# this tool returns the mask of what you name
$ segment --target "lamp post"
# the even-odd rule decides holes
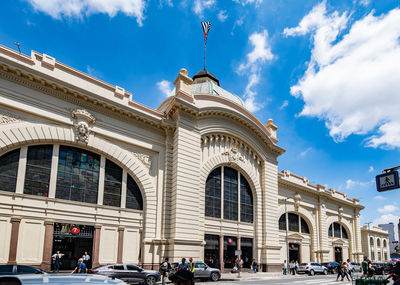
[[[368,230],[367,241],[369,246],[367,247],[370,248],[369,252],[367,253],[371,255],[371,259],[372,258],[372,254],[370,253],[372,253],[371,248],[372,250],[370,240],[370,224],[373,222],[366,222],[368,223],[364,223],[364,225],[368,225]]]
[[[286,235],[286,252],[287,258],[286,262],[287,270],[289,267],[289,247],[288,232],[288,228],[289,224],[288,221],[287,204],[288,197],[286,197],[285,200],[285,213]]]

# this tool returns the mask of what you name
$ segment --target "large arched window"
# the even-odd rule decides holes
[[[308,234],[310,233],[308,225],[306,221],[300,216],[294,213],[288,213],[288,217],[289,225],[288,230],[294,232],[299,232]],[[286,230],[286,215],[284,214],[280,216],[279,223],[279,229],[282,230]]]
[[[143,210],[143,199],[139,187],[132,177],[128,174],[127,181],[127,187],[126,204],[126,208],[139,210]]]
[[[377,242],[377,247],[380,247],[381,245],[380,239],[378,237]]]
[[[334,237],[339,238],[348,239],[348,234],[346,230],[341,224],[335,222],[331,224],[328,231],[328,236],[330,237]]]
[[[370,241],[370,246],[374,246],[374,240],[371,236]]]
[[[251,223],[253,222],[253,199],[251,187],[245,177],[233,168],[227,167],[220,167],[213,170],[209,175],[206,181],[205,198],[205,216],[210,217],[221,218],[235,221],[239,220],[239,212],[240,214],[240,221]]]
[[[11,151],[0,157],[0,190],[11,192],[15,192],[16,188],[16,185],[18,169],[20,153],[20,152],[19,148],[15,150]]]

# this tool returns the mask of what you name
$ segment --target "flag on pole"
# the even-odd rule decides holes
[[[205,45],[207,41],[207,36],[210,29],[211,24],[209,23],[211,22],[201,22],[205,38]]]

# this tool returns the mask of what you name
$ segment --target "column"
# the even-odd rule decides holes
[[[48,197],[51,198],[55,198],[56,191],[57,177],[58,166],[59,156],[59,152],[60,146],[59,144],[55,144],[53,147],[52,161],[51,166],[51,171],[49,185],[49,193]]]
[[[219,242],[219,250],[220,270],[223,270],[224,268],[224,236],[222,235],[220,235]]]
[[[124,233],[125,227],[123,226],[119,226],[118,229],[118,248],[117,259],[117,263],[123,263],[123,253],[124,237]]]
[[[92,268],[98,267],[100,265],[99,262],[99,254],[100,236],[102,224],[95,224],[94,227],[93,249],[92,258]]]
[[[237,238],[237,250],[241,250],[241,238],[239,235]],[[241,257],[241,256],[242,255],[238,256]]]
[[[16,188],[16,193],[23,194],[25,178],[26,171],[27,157],[27,153],[28,147],[26,146],[20,148],[20,156],[19,160],[17,177]]]
[[[52,246],[53,241],[54,225],[54,220],[46,220],[44,221],[45,229],[45,234],[43,251],[43,255],[42,262],[40,266],[40,268],[46,271],[50,271],[51,270],[51,266]]]
[[[126,204],[127,188],[127,172],[125,168],[123,170],[122,181],[121,198],[121,208],[126,208]]]
[[[17,249],[18,245],[19,230],[20,224],[22,217],[18,216],[12,216],[10,220],[12,224],[11,233],[9,256],[8,264],[16,264]]]

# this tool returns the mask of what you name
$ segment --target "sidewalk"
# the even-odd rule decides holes
[[[237,273],[223,273],[222,272],[220,281],[226,281],[255,280],[261,280],[276,279],[280,278],[289,279],[296,277],[296,278],[305,276],[309,276],[305,274],[298,275],[300,274],[292,275],[284,275],[280,272],[259,272],[255,273],[243,272],[242,271],[240,279]]]

